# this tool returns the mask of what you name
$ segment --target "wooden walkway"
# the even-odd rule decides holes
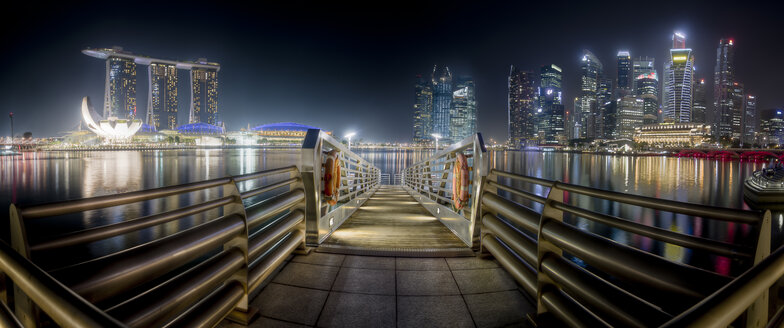
[[[423,207],[400,186],[382,186],[375,194],[334,232],[316,251],[323,252],[368,255],[389,255],[404,256],[408,254],[414,256],[451,256],[471,255],[469,248],[443,224]]]

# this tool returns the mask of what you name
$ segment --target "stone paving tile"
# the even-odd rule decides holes
[[[318,321],[318,327],[395,327],[396,323],[396,301],[395,296],[372,295],[331,292],[327,300],[326,304]]]
[[[397,285],[396,287],[398,295],[459,295],[460,292],[454,280],[450,271],[397,271]]]
[[[456,258],[447,258],[445,259],[448,265],[451,270],[483,269],[490,268],[495,268],[500,267],[498,263],[492,259],[483,259],[476,257],[458,257]]]
[[[415,270],[417,271],[421,270],[425,271],[450,270],[446,262],[443,258],[396,258],[396,269],[399,271]]]
[[[351,268],[340,268],[340,270],[331,290],[335,291],[384,295],[395,295],[395,271],[389,270],[378,270]]]
[[[312,264],[322,265],[329,266],[341,266],[342,263],[345,257],[345,255],[338,254],[320,253],[312,251],[307,255],[297,255],[291,259],[292,262]]]
[[[336,276],[340,268],[338,267],[315,265],[291,262],[272,280],[277,283],[302,287],[326,290],[330,290]]]
[[[462,297],[458,295],[453,296],[397,296],[397,315],[398,327],[474,327],[474,324],[470,316]]]
[[[277,320],[265,317],[258,317],[253,323],[247,326],[249,328],[306,328],[311,326],[309,326],[296,324]],[[240,327],[246,327],[244,326],[237,326]]]
[[[252,303],[252,306],[258,307],[260,315],[271,318],[308,325],[315,325],[321,311],[329,293],[326,291],[282,285],[270,283]]]
[[[385,257],[363,256],[357,256],[347,255],[342,265],[343,267],[358,268],[367,269],[390,270],[395,270],[395,257]]]
[[[526,325],[526,313],[535,313],[535,307],[527,301],[523,295],[517,290],[500,292],[469,295],[465,295],[465,301],[472,316],[478,327],[499,327],[513,325],[518,326],[522,326]]]
[[[470,294],[485,293],[503,291],[516,289],[518,286],[511,276],[501,268],[494,268],[492,269],[460,270],[452,271],[454,278],[458,285],[462,294]]]

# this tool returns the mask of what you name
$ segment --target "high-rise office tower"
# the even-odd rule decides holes
[[[763,145],[780,145],[784,143],[784,109],[779,108],[777,109],[768,109],[760,112],[761,132],[761,137],[759,143]]]
[[[454,88],[452,96],[450,119],[450,135],[453,142],[457,142],[475,133],[476,133],[476,123],[477,111],[474,82],[472,78],[467,76],[462,76],[455,79]]]
[[[451,109],[451,104],[453,96],[452,83],[452,75],[448,67],[444,66],[439,68],[436,64],[433,69],[431,79],[433,94],[432,132],[440,135],[444,144],[448,144],[452,142],[450,135]]]
[[[415,95],[414,104],[413,142],[418,143],[422,143],[431,139],[432,120],[431,120],[433,101],[432,82],[428,79],[424,78],[420,73],[416,77],[416,82],[414,86]]]
[[[606,104],[612,101],[613,97],[613,90],[619,91],[613,87],[613,79],[600,77],[597,92],[597,103],[593,121],[594,125],[593,129],[595,138],[603,138],[605,134],[605,127],[604,110]],[[619,94],[624,94],[628,93],[628,89],[620,89]]]
[[[716,65],[714,71],[714,92],[713,124],[718,136],[723,137],[740,138],[740,126],[735,126],[735,122],[741,117],[742,103],[733,100],[738,98],[738,95],[734,95],[735,85],[734,49],[733,40],[727,39],[721,39],[717,48],[716,61]]]
[[[174,130],[177,126],[178,98],[177,90],[177,68],[175,64],[157,63],[153,62],[148,66],[149,88],[146,124],[155,127],[155,129],[167,129]]]
[[[673,36],[673,49],[670,50],[670,57],[664,66],[663,83],[663,102],[665,118],[677,122],[689,122],[691,118],[692,97],[692,93],[694,66],[694,59],[691,49],[685,47],[685,36],[676,32]]]
[[[633,72],[632,69],[632,63],[629,51],[619,51],[617,55],[617,63],[618,67],[616,85],[617,88],[622,90],[629,91],[633,88],[632,81]]]
[[[537,115],[538,135],[541,143],[550,144],[564,143],[566,139],[564,132],[564,108],[562,96],[562,79],[563,73],[561,68],[554,64],[542,66],[540,71],[541,81],[538,91],[538,104]]]
[[[617,125],[618,138],[632,139],[634,135],[636,128],[640,127],[643,123],[644,111],[644,99],[636,96],[624,96],[621,100],[618,106]]]
[[[586,49],[580,63],[581,77],[581,82],[579,108],[575,108],[575,112],[579,113],[581,129],[580,133],[580,137],[587,138],[595,138],[597,121],[601,120],[598,103],[597,95],[600,79],[603,75],[603,65],[593,53]]]
[[[646,57],[640,57],[636,58],[633,62],[633,76],[646,75],[656,71],[654,66],[655,62],[655,57],[650,57],[644,56]]]
[[[742,83],[734,82],[729,92],[731,107],[730,117],[731,133],[730,138],[738,140],[742,139],[743,131],[743,118],[745,110],[744,107],[746,103],[745,98],[745,91]]]
[[[137,110],[136,95],[136,70],[137,66],[133,58],[109,56],[106,60],[106,77],[104,107],[103,118],[115,117],[123,119],[135,119]],[[123,52],[122,48],[117,47],[113,49],[118,52]]]
[[[695,82],[694,94],[693,103],[692,113],[692,117],[691,121],[695,123],[708,123],[708,120],[706,116],[707,103],[706,96],[706,85],[704,79],[699,79],[699,82]]]
[[[191,71],[191,106],[189,118],[189,123],[197,123],[199,122],[217,125],[220,120],[219,118],[217,98],[218,90],[218,70],[209,68],[195,67]],[[206,63],[206,59],[199,59],[199,62]]]
[[[635,95],[643,99],[643,124],[655,124],[658,120],[658,98],[659,80],[655,70],[650,70],[646,73],[637,75],[635,78]]]
[[[757,100],[756,96],[747,94],[745,98],[745,108],[744,112],[742,125],[744,130],[743,133],[743,143],[740,145],[747,144],[751,144],[755,143],[756,135],[759,130],[759,126],[758,121],[759,115],[757,114],[756,105]]]
[[[604,138],[612,140],[619,138],[618,129],[618,100],[613,99],[602,106],[604,128]]]
[[[535,137],[535,109],[536,97],[535,78],[533,72],[522,71],[511,65],[508,83],[508,132],[509,142],[511,146],[516,148],[526,144]]]

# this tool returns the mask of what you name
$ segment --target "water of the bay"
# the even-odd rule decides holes
[[[31,204],[106,195],[180,184],[292,165],[300,158],[300,150],[254,149],[46,152],[25,153],[20,156],[0,156],[0,220],[8,222],[8,208],[11,203]],[[516,173],[620,192],[715,206],[749,209],[743,200],[742,185],[744,178],[766,165],[762,163],[689,158],[614,156],[589,154],[505,151],[492,153],[492,165],[496,168]],[[583,197],[573,197],[567,201],[579,206],[661,228],[733,243],[753,244],[754,230],[751,226],[688,217]],[[573,224],[619,242],[674,260],[695,265],[724,274],[737,274],[743,267],[727,258],[703,254],[611,228],[584,219],[573,219]],[[47,226],[57,226],[58,230],[73,231],[143,215],[156,209],[154,205],[120,210],[85,214],[74,222],[48,222],[44,219],[28,223],[32,227],[27,231],[45,236]],[[380,168],[383,173],[398,173],[405,167],[428,157],[431,152],[407,150],[358,150],[359,154]],[[157,230],[150,227],[136,237],[121,238],[92,246],[102,249],[99,253],[122,249],[126,241],[133,244],[198,223],[194,221]],[[773,217],[774,245],[781,244],[782,216]],[[517,187],[545,195],[548,190],[540,187],[516,184]]]

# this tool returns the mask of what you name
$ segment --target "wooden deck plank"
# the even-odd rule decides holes
[[[379,190],[326,240],[323,244],[329,246],[345,246],[369,248],[427,249],[450,248],[468,248],[465,244],[437,219],[433,216],[402,188],[398,186],[382,186]]]

